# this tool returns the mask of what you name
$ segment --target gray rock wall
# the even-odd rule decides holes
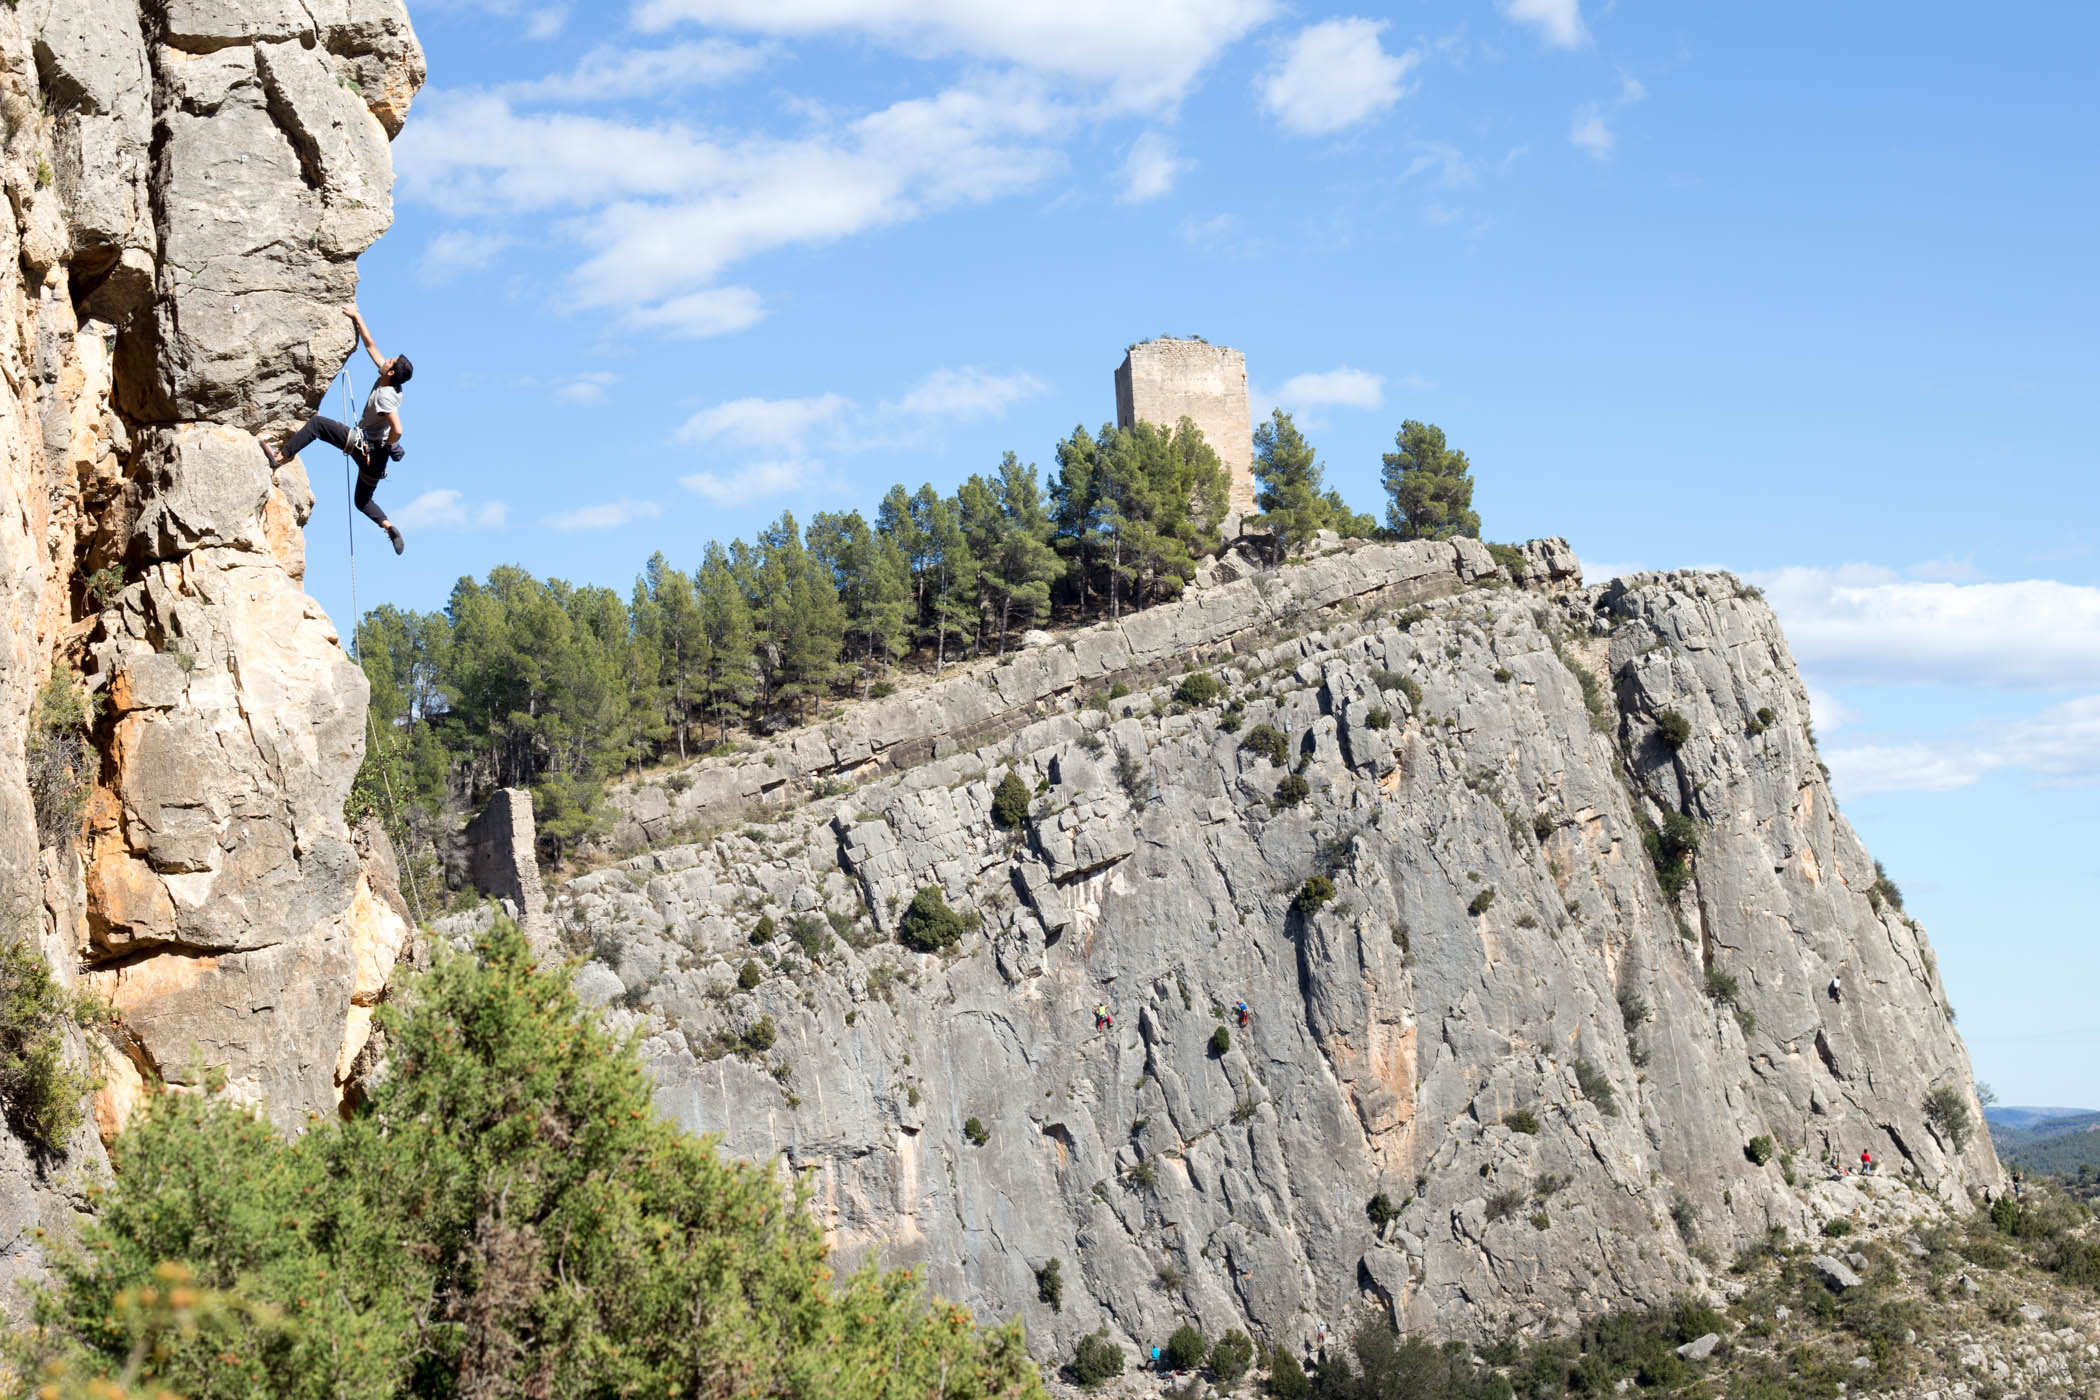
[[[1679,1294],[1774,1226],[1803,1231],[1813,1207],[1785,1178],[1868,1146],[1922,1190],[1953,1201],[1999,1180],[1985,1142],[1956,1151],[1926,1119],[1928,1092],[1972,1082],[1922,930],[1870,896],[1875,867],[1835,808],[1807,732],[1807,698],[1770,610],[1726,575],[1673,574],[1555,596],[1483,588],[1413,607],[1340,603],[1297,617],[1298,634],[1219,656],[1220,702],[1183,711],[1167,683],[1099,710],[1066,703],[993,742],[954,751],[702,844],[672,845],[571,882],[555,899],[556,919],[590,961],[580,984],[644,1034],[665,1110],[742,1156],[784,1155],[842,1247],[925,1264],[934,1287],[996,1317],[1024,1313],[1038,1354],[1060,1355],[1095,1326],[1147,1345],[1187,1318],[1289,1344],[1368,1299],[1409,1325],[1477,1335]],[[949,955],[915,954],[891,939],[915,891],[930,884],[980,923]],[[1673,811],[1702,824],[1690,883],[1666,898],[1640,829]],[[1021,831],[992,824],[992,789],[1012,771],[1036,794]],[[1037,1301],[1033,1270],[1056,1257],[1067,1285],[1062,1313]],[[1242,745],[1262,724],[1283,736],[1284,767]],[[1690,741],[1671,751],[1655,734],[1666,709],[1691,721]],[[1316,874],[1333,880],[1333,898],[1308,912],[1298,896]],[[1764,1134],[1784,1155],[1756,1166],[1744,1148]],[[1821,990],[1839,968],[1854,994],[1832,1006]],[[1276,801],[1294,768],[1310,789],[1295,805]],[[735,983],[747,957],[766,972],[752,993]],[[1397,1208],[1382,1228],[1366,1212],[1379,1192]],[[1574,667],[1599,679],[1594,713]],[[1227,1013],[1243,997],[1254,1010],[1244,1030]],[[779,931],[754,947],[761,915]]]

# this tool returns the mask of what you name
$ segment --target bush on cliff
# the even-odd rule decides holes
[[[31,1329],[11,1345],[17,1375],[52,1375],[62,1390],[88,1377],[122,1377],[141,1394],[290,1398],[752,1394],[805,1397],[1041,1396],[1017,1325],[982,1331],[963,1308],[925,1298],[915,1275],[868,1266],[834,1282],[820,1229],[768,1166],[733,1162],[656,1115],[636,1050],[583,1009],[561,970],[541,971],[515,927],[499,923],[471,956],[448,957],[381,1013],[392,1069],[354,1120],[313,1125],[291,1142],[246,1109],[215,1094],[154,1099],[115,1148],[116,1179],[76,1252],[60,1252]],[[193,1302],[185,1326],[154,1329],[154,1311],[180,1288]]]
[[[917,951],[939,953],[957,944],[971,924],[968,918],[949,907],[937,885],[918,889],[900,922],[900,940]]]

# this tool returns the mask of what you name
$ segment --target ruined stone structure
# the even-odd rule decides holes
[[[1251,419],[1245,357],[1240,351],[1199,340],[1164,337],[1132,345],[1115,374],[1118,426],[1128,428],[1141,421],[1172,429],[1184,415],[1192,419],[1229,473],[1229,516],[1238,517],[1254,511],[1255,490],[1252,469]]]
[[[535,853],[536,833],[531,794],[523,789],[499,788],[482,813],[467,824],[466,835],[469,879],[477,890],[500,901],[537,951],[546,948],[551,929]]]

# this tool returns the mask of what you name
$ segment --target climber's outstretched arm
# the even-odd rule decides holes
[[[361,316],[354,306],[344,306],[341,311],[352,323],[360,342],[378,370],[383,373],[387,367],[387,361],[381,353]]]

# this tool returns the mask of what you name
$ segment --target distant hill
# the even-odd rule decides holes
[[[2079,1110],[1992,1109],[1987,1115],[2001,1160],[2039,1174],[2074,1176],[2082,1166],[2100,1170],[2100,1112]],[[2013,1121],[2001,1121],[2001,1116],[2020,1115]]]

